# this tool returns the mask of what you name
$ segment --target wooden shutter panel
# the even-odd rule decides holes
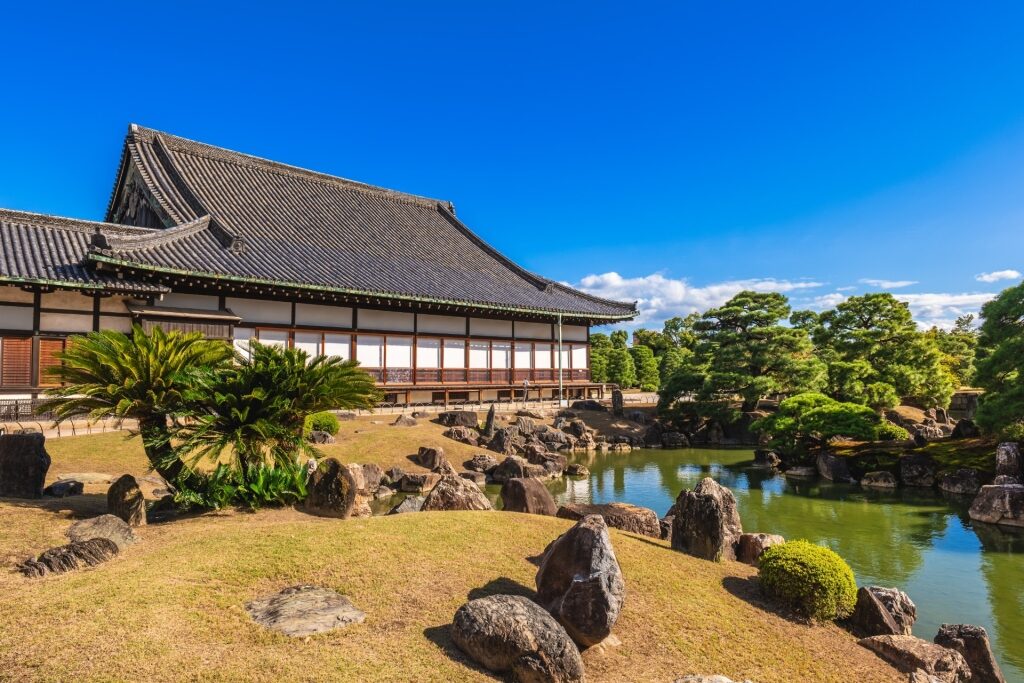
[[[61,361],[56,355],[64,351],[65,343],[65,339],[40,339],[39,344],[39,365],[38,386],[58,386],[60,383],[60,379],[49,371],[61,367]]]
[[[22,387],[31,385],[32,338],[20,338],[4,337],[0,349],[0,385],[7,387]]]

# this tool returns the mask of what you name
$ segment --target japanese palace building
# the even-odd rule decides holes
[[[252,339],[356,360],[374,376],[392,404],[505,400],[521,396],[527,382],[531,398],[555,398],[561,377],[567,398],[598,396],[604,389],[590,381],[588,327],[634,318],[636,305],[597,298],[528,272],[490,247],[458,219],[450,203],[388,190],[249,156],[133,125],[129,129],[104,223],[0,209],[0,399],[33,399],[52,381],[47,373],[70,336],[100,329],[130,330],[131,323],[190,331],[229,341],[242,351]]]

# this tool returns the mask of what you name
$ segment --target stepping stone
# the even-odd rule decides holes
[[[93,472],[83,472],[81,473],[70,473],[57,475],[59,480],[73,480],[81,482],[84,484],[111,484],[115,478],[113,475]]]
[[[279,593],[246,603],[246,609],[257,623],[289,636],[302,637],[330,631],[364,621],[365,613],[353,606],[348,598],[330,589],[309,585],[298,585],[283,589]]]

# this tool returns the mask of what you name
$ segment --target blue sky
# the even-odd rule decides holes
[[[919,322],[945,324],[1021,278],[1024,260],[1024,3],[831,3],[478,3],[229,4],[209,3],[33,3],[4,9],[5,53],[0,63],[0,206],[102,219],[127,123],[135,122],[222,146],[387,187],[452,200],[462,218],[491,243],[536,272],[615,298],[639,299],[644,324],[718,303],[742,287],[786,291],[798,306],[824,306],[850,294],[886,287],[910,301]]]

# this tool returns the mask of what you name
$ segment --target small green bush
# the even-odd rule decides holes
[[[855,605],[857,588],[853,572],[847,563],[837,554],[830,549],[801,539],[770,547],[759,559],[759,578],[768,594],[782,601],[799,613],[813,620],[827,621],[845,617],[851,614]]]
[[[876,431],[876,439],[882,441],[893,441],[908,440],[910,436],[907,430],[899,426],[887,421],[883,421],[878,427]]]
[[[307,434],[312,431],[325,431],[333,436],[337,434],[340,429],[340,423],[337,417],[333,413],[327,412],[318,412],[310,415],[306,418],[305,431]]]
[[[217,510],[235,506],[248,508],[254,511],[267,506],[280,506],[296,504],[305,500],[307,493],[305,468],[299,464],[262,465],[248,468],[248,476],[244,481],[237,469],[222,462],[210,474],[199,475],[186,486],[180,484],[174,502],[181,507]]]

